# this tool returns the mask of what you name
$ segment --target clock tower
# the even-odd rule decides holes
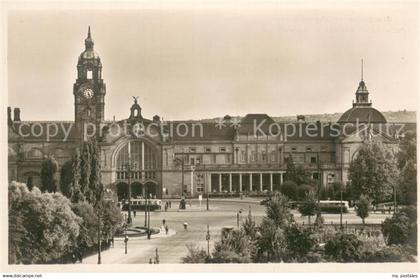
[[[100,123],[104,121],[104,113],[106,86],[102,78],[102,65],[101,60],[97,53],[94,50],[94,42],[91,36],[91,31],[89,26],[87,38],[85,40],[85,50],[79,55],[77,66],[77,79],[73,86],[73,91],[75,102],[75,124],[82,136],[84,129],[84,124],[94,124],[98,130]]]

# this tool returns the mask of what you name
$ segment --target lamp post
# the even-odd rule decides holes
[[[134,162],[132,165],[130,161],[128,161],[124,166],[125,169],[127,174],[128,188],[128,217],[127,221],[129,225],[130,224],[132,223],[131,212],[131,194],[132,196],[131,189],[131,179],[132,171],[136,166],[136,164]]]
[[[150,222],[150,194],[148,194],[148,198],[146,202],[147,202],[147,212],[148,216],[147,227],[147,239],[151,239]]]

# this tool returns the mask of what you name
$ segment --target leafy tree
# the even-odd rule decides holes
[[[287,197],[281,194],[275,194],[271,199],[271,200],[266,203],[266,217],[272,220],[276,227],[284,227],[288,225],[289,223],[293,221],[293,216],[290,212],[288,201]]]
[[[315,242],[312,236],[312,232],[310,229],[301,227],[295,224],[293,224],[285,229],[285,236],[286,240],[287,250],[293,258],[297,258],[305,256],[315,245]]]
[[[291,200],[296,200],[297,196],[297,184],[293,181],[285,181],[281,186],[280,188],[280,192],[284,195]]]
[[[417,213],[415,207],[409,207],[401,210],[395,214],[390,218],[385,219],[382,225],[382,231],[388,245],[397,244],[409,244],[413,246],[417,246]]]
[[[71,199],[72,195],[72,191],[73,173],[73,169],[72,165],[74,161],[70,160],[66,162],[65,162],[62,167],[60,173],[60,185],[61,193],[68,198]]]
[[[253,250],[254,246],[249,239],[242,231],[234,230],[230,232],[219,241],[215,242],[214,250],[212,254],[211,263],[251,263],[251,255],[254,251]]]
[[[290,181],[294,182],[298,185],[307,184],[311,182],[310,179],[310,173],[305,170],[301,165],[297,166],[295,166],[292,155],[288,155],[290,156],[286,158],[286,172],[284,176],[284,181]]]
[[[308,223],[310,226],[310,217],[315,215],[318,210],[318,201],[316,195],[313,191],[309,191],[306,195],[304,200],[298,210],[302,215],[303,216],[308,216]]]
[[[42,193],[36,186],[30,192],[25,185],[20,183],[12,182],[9,186],[9,262],[13,264],[18,263],[45,263],[61,257],[72,250],[76,243],[76,239],[79,234],[79,224],[81,219],[75,215],[71,209],[69,200],[60,193]]]
[[[352,262],[359,261],[362,255],[361,252],[361,248],[363,244],[357,237],[357,236],[353,234],[349,234],[337,233],[333,238],[326,242],[325,247],[325,254],[332,259],[337,262]]]
[[[28,189],[31,190],[32,190],[33,186],[34,186],[33,183],[33,178],[31,174],[29,177],[28,175],[26,186],[27,184]]]
[[[72,207],[73,212],[82,219],[80,226],[80,230],[75,248],[76,252],[81,255],[89,248],[93,246],[97,243],[98,239],[97,235],[98,223],[96,214],[93,206],[85,201],[82,202],[74,203],[73,202]]]
[[[112,238],[119,228],[121,228],[123,224],[123,219],[122,214],[120,208],[116,206],[116,204],[112,201],[107,200],[103,200],[101,205],[102,219],[102,234],[107,238]]]
[[[398,163],[398,168],[400,172],[399,180],[398,181],[399,185],[398,190],[398,198],[401,203],[408,205],[415,205],[417,202],[417,183],[416,150],[417,146],[416,141],[416,132],[407,132],[403,138],[400,142],[400,150],[397,155]]]
[[[366,195],[362,194],[360,197],[360,198],[356,205],[356,213],[362,220],[363,226],[365,223],[365,217],[366,219],[369,215],[369,213],[370,201]]]
[[[284,234],[284,230],[272,219],[265,216],[259,228],[259,231],[257,235],[256,250],[255,262],[278,262],[283,261],[286,253],[286,242]]]
[[[70,191],[71,199],[72,202],[76,203],[85,200],[85,197],[82,191],[81,180],[81,158],[79,150],[76,150],[76,153],[72,161],[72,179]]]
[[[246,218],[244,223],[242,223],[242,227],[241,228],[245,235],[249,237],[251,240],[255,239],[257,228],[256,224],[252,217],[251,210],[250,208],[249,211],[247,218]]]
[[[187,244],[188,255],[182,258],[184,264],[185,263],[193,264],[198,263],[206,263],[208,259],[208,255],[204,249],[200,248],[195,245],[191,243],[189,244]]]
[[[53,192],[57,192],[58,188],[58,179],[57,175],[58,169],[58,164],[54,157],[50,156],[43,160],[41,168],[41,180],[42,188],[41,186],[42,191]]]
[[[293,158],[290,154],[286,159],[286,171],[284,175],[284,181],[291,181],[297,183],[297,173],[296,168],[294,163]]]
[[[360,195],[364,194],[376,202],[384,201],[391,198],[397,175],[397,171],[395,163],[395,160],[390,153],[385,151],[383,146],[375,142],[371,142],[362,146],[359,151],[355,159],[350,163],[349,174],[349,178],[351,181],[351,188],[354,201],[355,200],[359,199]]]
[[[297,199],[300,200],[304,200],[307,194],[312,191],[313,193],[314,189],[312,186],[305,184],[304,184],[297,187]]]

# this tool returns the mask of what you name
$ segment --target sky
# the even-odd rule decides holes
[[[78,57],[83,50],[88,28],[90,24],[95,46],[103,65],[103,77],[107,88],[105,111],[105,119],[127,119],[133,101],[132,96],[138,96],[144,117],[151,118],[156,114],[167,120],[182,120],[221,117],[225,115],[243,116],[249,113],[264,113],[273,116],[343,112],[351,107],[361,75],[361,59],[364,59],[364,77],[374,107],[381,111],[400,110],[416,110],[419,87],[419,22],[417,1],[393,1],[329,2],[320,2],[316,5],[294,4],[287,2],[249,2],[233,5],[163,5],[159,6],[141,5],[119,8],[54,7],[47,9],[11,9],[8,13],[7,42],[8,106],[21,107],[21,120],[74,120],[73,84],[76,78],[76,66]]]

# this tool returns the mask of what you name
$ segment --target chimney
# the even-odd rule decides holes
[[[21,121],[20,116],[20,108],[14,108],[14,119],[12,120],[17,121]]]
[[[297,115],[297,121],[300,122],[305,122],[305,116],[303,115]]]
[[[9,107],[11,106],[7,107],[7,121],[9,125],[12,123],[11,111],[11,107]]]

